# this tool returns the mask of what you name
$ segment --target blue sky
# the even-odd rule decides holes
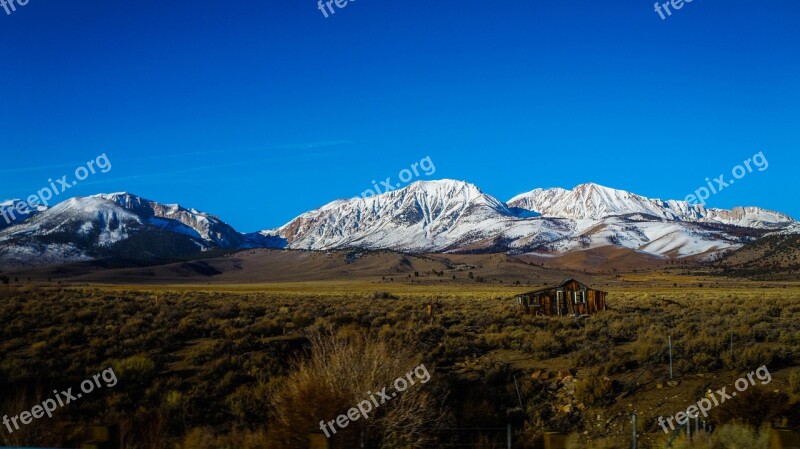
[[[274,227],[333,199],[354,196],[429,155],[437,172],[416,179],[449,178],[468,180],[502,201],[536,187],[570,187],[591,181],[653,197],[681,199],[714,178],[762,150],[770,165],[765,172],[755,171],[708,200],[708,206],[758,205],[800,217],[796,183],[800,137],[800,2],[788,0],[761,2],[696,0],[662,21],[650,1],[463,1],[456,2],[356,0],[326,19],[313,1],[157,2],[59,1],[30,0],[9,16],[0,8],[0,152],[0,198],[26,197],[104,152],[112,163],[112,171],[91,176],[63,195],[127,191],[161,202],[176,202],[215,214],[244,232]]]

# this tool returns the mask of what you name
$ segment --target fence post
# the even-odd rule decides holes
[[[671,380],[673,378],[672,357],[672,351],[671,336],[672,335],[668,336],[669,356],[669,376]]]

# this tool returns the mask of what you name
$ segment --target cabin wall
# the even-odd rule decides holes
[[[589,288],[583,289],[581,285],[575,281],[567,282],[563,287],[548,289],[535,294],[521,295],[523,300],[519,310],[523,313],[528,313],[533,315],[554,316],[585,315],[592,315],[605,310],[607,293]],[[584,292],[583,300],[576,304],[574,293]],[[558,291],[562,291],[561,300],[559,301]]]

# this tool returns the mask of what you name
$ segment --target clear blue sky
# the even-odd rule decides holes
[[[161,202],[172,202],[214,213],[244,232],[270,228],[338,197],[353,197],[389,175],[395,183],[399,171],[429,155],[437,166],[433,178],[464,179],[502,200],[536,187],[570,187],[590,181],[654,197],[681,199],[705,183],[761,150],[770,164],[766,171],[754,172],[708,200],[708,206],[756,205],[800,216],[797,186],[800,138],[800,1],[696,0],[662,21],[649,1],[504,1],[356,0],[326,19],[312,0],[211,2],[206,0],[145,2],[31,0],[8,16],[0,8],[0,199],[27,196],[103,152],[114,165],[110,173],[92,176],[63,195],[127,191]]]

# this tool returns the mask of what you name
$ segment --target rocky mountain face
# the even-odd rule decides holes
[[[591,219],[598,220],[611,216],[634,215],[672,221],[715,223],[765,229],[779,229],[787,226],[795,221],[784,214],[753,207],[739,207],[729,210],[710,208],[697,204],[689,204],[685,201],[652,199],[624,191],[605,187],[591,183],[580,185],[571,190],[557,188],[549,189],[537,189],[517,196],[508,201],[509,206],[537,212],[543,216],[576,219]]]
[[[174,204],[162,204],[124,192],[72,198],[48,209],[37,209],[0,228],[0,264],[50,264],[110,257],[157,259],[191,258],[212,250],[237,250],[251,248],[281,248],[310,250],[359,249],[385,249],[414,253],[439,252],[486,252],[558,254],[605,246],[615,246],[664,257],[712,255],[726,249],[736,249],[767,234],[798,232],[798,222],[783,214],[754,207],[738,207],[731,210],[716,209],[674,200],[663,201],[593,184],[584,184],[571,189],[535,189],[504,202],[482,192],[479,188],[462,180],[423,181],[373,197],[334,201],[320,208],[305,213],[281,227],[250,234],[241,233],[213,215]]]
[[[608,245],[616,245],[661,256],[678,257],[708,253],[740,246],[772,230],[789,228],[795,221],[786,215],[753,207],[724,210],[689,204],[683,201],[650,199],[627,192],[592,184],[584,184],[572,189],[537,189],[518,196],[505,203],[483,193],[474,185],[459,181],[443,180],[418,182],[402,189],[366,199],[339,200],[300,216],[280,228],[261,232],[265,235],[284,238],[289,248],[315,250],[355,247],[416,252],[527,252],[560,253]]]
[[[192,257],[214,249],[235,249],[276,245],[268,238],[257,234],[249,235],[239,233],[216,217],[194,210],[188,210],[176,205],[164,205],[126,193],[117,193],[73,198],[32,216],[23,222],[0,230],[0,263],[7,265],[43,265],[111,257],[147,260],[171,259]]]
[[[47,210],[47,207],[39,205],[36,207],[31,207],[27,202],[20,199],[11,200],[0,202],[0,230],[10,227],[23,222],[31,218],[41,212]]]

